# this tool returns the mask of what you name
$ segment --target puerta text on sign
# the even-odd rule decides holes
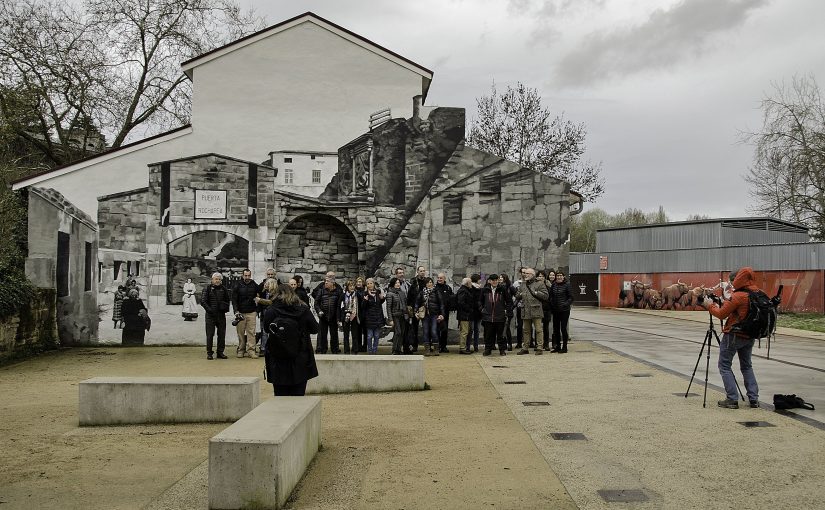
[[[195,190],[195,200],[194,215],[195,219],[225,219],[227,210],[227,192],[224,190]]]

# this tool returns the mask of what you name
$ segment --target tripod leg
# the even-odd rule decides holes
[[[708,336],[707,333],[704,342],[703,340],[702,348],[697,359],[690,381],[685,394],[685,398],[687,399],[690,388],[695,377],[696,372],[703,353],[705,349],[705,345],[708,341]]]
[[[767,339],[767,359],[770,359],[771,338],[771,336],[775,336],[775,333],[772,333],[774,334],[768,336]]]
[[[706,360],[705,383],[704,387],[703,404],[703,408],[706,408],[707,389],[708,385],[708,380],[710,357],[712,333],[715,334],[714,330],[710,329],[706,334],[706,342],[708,346],[707,349]]]

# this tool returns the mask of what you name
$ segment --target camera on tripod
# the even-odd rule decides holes
[[[245,319],[241,313],[236,313],[231,323],[232,326],[236,326]]]

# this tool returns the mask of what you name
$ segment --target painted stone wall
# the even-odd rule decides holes
[[[0,361],[18,356],[55,348],[59,345],[58,334],[56,324],[56,293],[54,289],[38,289],[28,306],[16,315],[0,321]]]
[[[316,214],[309,214],[300,217],[290,223],[279,235],[277,246],[278,271],[287,274],[301,274],[308,284],[321,280],[327,271],[334,271],[338,274],[350,276],[359,273],[357,240],[342,222],[328,215]]]

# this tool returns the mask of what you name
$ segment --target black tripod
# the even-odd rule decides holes
[[[713,317],[709,312],[709,326],[704,338],[703,344],[698,357],[687,389],[684,397],[687,398],[699,364],[706,347],[707,347],[706,356],[705,384],[703,402],[703,408],[706,408],[706,403],[708,380],[710,357],[710,353],[712,342],[712,338],[715,337],[718,346],[720,344],[720,340],[714,326]],[[739,387],[738,380],[736,383],[738,392],[743,401],[745,400]]]

